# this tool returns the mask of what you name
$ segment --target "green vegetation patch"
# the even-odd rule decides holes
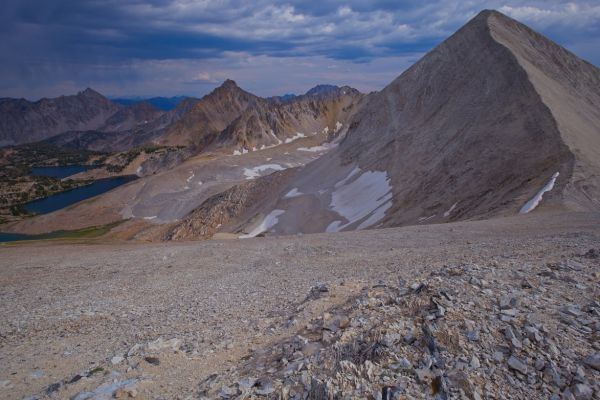
[[[120,220],[115,222],[107,224],[88,227],[75,230],[62,230],[36,235],[24,235],[14,234],[15,238],[5,240],[5,242],[14,243],[21,243],[25,241],[40,240],[52,240],[75,239],[89,239],[101,237],[122,223],[127,220]],[[0,243],[3,242],[1,232],[0,234]],[[7,237],[12,235],[8,234]]]

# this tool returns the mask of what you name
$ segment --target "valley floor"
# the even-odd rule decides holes
[[[342,233],[237,240],[149,244],[109,243],[30,243],[0,246],[0,399],[71,398],[80,399],[126,398],[161,399],[234,398],[238,395],[276,398],[309,392],[311,398],[327,398],[327,393],[344,393],[349,398],[382,398],[430,397],[433,390],[455,396],[461,391],[471,398],[495,394],[496,398],[549,398],[552,394],[570,392],[582,398],[599,397],[600,261],[600,213],[534,214],[493,220]]]

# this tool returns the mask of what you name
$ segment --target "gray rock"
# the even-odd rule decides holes
[[[124,357],[118,355],[113,357],[112,356],[111,361],[110,359],[112,365],[116,365],[120,363],[124,360]]]
[[[404,390],[401,386],[397,386],[393,387],[386,386],[382,388],[381,397],[382,400],[398,400],[402,398],[402,393],[403,395]]]
[[[514,332],[510,326],[507,326],[504,330],[504,335],[506,339],[510,341],[511,340],[516,338],[516,336],[514,333]]]
[[[274,392],[274,389],[271,381],[267,380],[261,380],[258,385],[258,387],[255,392],[256,394],[265,396],[270,394]]]
[[[586,357],[583,361],[585,365],[598,371],[600,371],[600,352],[596,352]]]
[[[509,309],[507,309],[501,310],[501,314],[506,316],[513,317],[517,316],[519,312],[517,309],[511,308]]]
[[[504,360],[504,353],[503,353],[499,351],[493,353],[493,359],[497,362],[503,362]]]
[[[408,359],[404,358],[401,358],[398,364],[400,368],[404,369],[408,369],[412,368],[412,364],[411,363]]]
[[[552,384],[558,388],[562,388],[564,385],[563,380],[561,376],[556,370],[553,365],[547,365],[545,369],[544,368],[543,378],[545,382]]]
[[[251,377],[247,377],[238,381],[238,384],[240,388],[245,389],[249,389],[251,388],[256,384],[257,380],[257,379]]]
[[[479,329],[475,329],[473,330],[467,331],[466,336],[469,341],[478,341],[479,339]]]
[[[545,367],[545,361],[541,358],[537,358],[534,365],[535,369],[539,371],[543,370]]]
[[[566,314],[574,317],[578,317],[584,314],[582,312],[578,307],[574,306],[567,306],[562,309],[562,312]]]
[[[238,394],[238,390],[236,387],[232,386],[223,386],[220,391],[219,395],[223,398],[229,398]]]
[[[516,297],[507,295],[508,296],[503,296],[499,301],[499,305],[502,310],[507,309],[514,308],[518,306],[518,300]]]
[[[539,331],[535,327],[531,326],[524,327],[524,331],[528,338],[531,340],[539,343],[543,339]]]
[[[511,356],[508,360],[507,362],[509,367],[510,368],[519,372],[525,375],[527,374],[528,370],[527,364],[523,361],[515,356]]]
[[[572,393],[576,400],[591,400],[593,395],[593,391],[591,387],[589,385],[580,383],[575,385],[574,385],[571,390]]]
[[[422,383],[429,383],[433,379],[433,375],[430,369],[416,369],[415,372],[417,376],[417,380]]]

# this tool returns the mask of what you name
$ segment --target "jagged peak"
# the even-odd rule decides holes
[[[106,97],[97,91],[89,87],[84,90],[78,93],[77,97],[81,98],[92,99],[100,99],[109,101]]]
[[[226,79],[221,85],[220,87],[223,88],[239,88],[239,87],[235,81],[231,79]]]
[[[308,90],[305,94],[305,95],[310,96],[333,92],[339,89],[339,87],[335,85],[325,84],[319,84]]]
[[[248,93],[241,88],[240,88],[234,80],[230,79],[226,79],[222,84],[214,89],[209,95],[228,95],[238,93]]]
[[[504,21],[513,21],[513,19],[499,11],[492,9],[485,9],[481,11],[465,25],[476,24],[488,24],[489,17],[494,17]]]

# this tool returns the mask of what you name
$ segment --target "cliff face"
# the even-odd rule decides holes
[[[218,88],[203,98],[156,141],[161,144],[191,146],[200,151],[206,149],[228,148],[242,152],[280,144],[321,131],[326,128],[333,134],[354,110],[356,104],[362,96],[358,91],[349,87],[340,88],[332,86],[322,91],[313,90],[302,96],[294,96],[285,101],[261,98],[244,91],[233,80],[227,80]]]
[[[312,89],[303,96],[298,96],[284,102],[278,102],[259,100],[249,107],[218,136],[215,143],[216,146],[230,146],[239,151],[258,149],[290,142],[299,138],[310,136],[324,131],[332,138],[338,134],[342,127],[346,125],[349,118],[357,109],[363,95],[355,89],[348,87],[335,87],[328,86],[329,90],[321,92]]]

